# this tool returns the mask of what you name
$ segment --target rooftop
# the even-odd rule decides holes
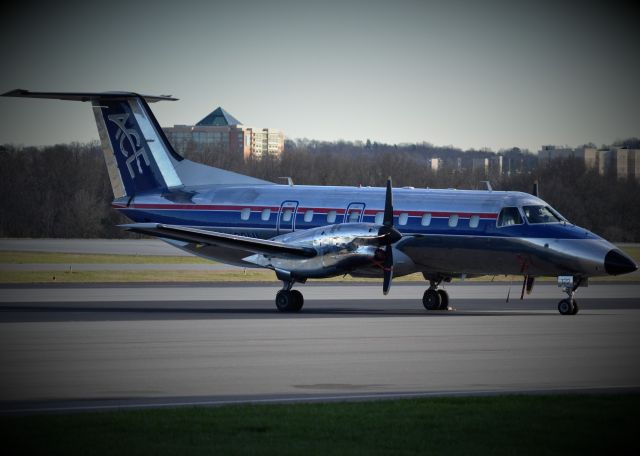
[[[235,118],[221,107],[219,107],[210,113],[196,124],[198,126],[229,126],[242,125],[242,123]]]

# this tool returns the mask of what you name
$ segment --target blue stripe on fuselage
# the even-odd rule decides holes
[[[394,216],[394,224],[401,233],[473,236],[572,239],[599,239],[599,237],[582,228],[573,225],[562,223],[538,224],[524,224],[498,228],[495,219],[480,219],[477,228],[469,228],[470,217],[460,217],[457,226],[449,227],[449,217],[432,217],[429,226],[422,226],[422,216],[409,216],[406,225],[398,225],[398,216]],[[215,229],[229,228],[238,229],[248,233],[256,229],[256,236],[265,231],[275,231],[278,215],[277,211],[272,211],[268,220],[262,220],[260,211],[252,211],[248,220],[241,220],[240,210],[210,210],[117,208],[125,215],[135,222],[149,222],[204,227]],[[329,225],[326,214],[316,213],[310,223],[304,221],[304,213],[297,213],[295,220],[295,231]],[[366,223],[375,223],[375,215],[365,215],[362,221]],[[341,222],[343,217],[338,215],[336,221]]]

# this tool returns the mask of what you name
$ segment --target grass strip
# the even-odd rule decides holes
[[[154,282],[237,282],[241,281],[276,282],[275,274],[268,270],[247,270],[245,274],[242,270],[216,271],[189,271],[179,270],[173,271],[169,270],[157,271],[140,270],[132,271],[127,271],[4,271],[0,271],[0,283],[10,284],[31,283],[103,283]]]
[[[92,455],[122,454],[257,455],[387,455],[436,454],[459,455],[565,455],[640,454],[640,441],[635,437],[640,407],[640,395],[579,395],[511,396],[415,399],[349,403],[226,406],[211,408],[202,407],[13,417],[0,417],[3,447],[11,449],[11,454]]]
[[[211,264],[215,262],[191,255],[187,256],[133,255],[99,254],[85,254],[38,252],[0,251],[0,263],[13,264],[126,264]]]

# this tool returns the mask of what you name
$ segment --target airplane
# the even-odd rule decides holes
[[[532,194],[508,191],[479,190],[392,188],[391,178],[383,188],[279,184],[208,166],[185,159],[174,150],[150,109],[149,103],[177,100],[169,95],[152,96],[126,92],[33,92],[17,89],[1,95],[8,97],[40,98],[91,102],[114,197],[112,207],[133,221],[121,226],[126,230],[156,237],[194,255],[232,265],[272,269],[283,284],[275,299],[277,310],[284,312],[299,312],[304,304],[303,294],[292,285],[314,279],[346,275],[381,278],[383,294],[389,293],[392,278],[420,272],[429,284],[421,300],[428,311],[449,309],[449,295],[440,285],[444,282],[478,276],[523,275],[522,299],[525,290],[531,292],[536,277],[554,276],[568,297],[557,304],[561,315],[575,315],[579,309],[575,294],[579,286],[587,286],[589,277],[625,274],[638,270],[635,262],[612,244],[588,230],[574,225],[538,196],[536,186]]]

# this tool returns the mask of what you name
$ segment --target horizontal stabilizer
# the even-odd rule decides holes
[[[135,98],[139,97],[144,99],[149,103],[160,101],[175,101],[178,99],[167,95],[161,95],[157,96],[136,94],[132,92],[33,92],[22,89],[17,89],[3,94],[1,96],[10,97],[37,98],[48,99],[55,99],[73,101],[79,101],[86,102],[95,99],[111,99],[115,100],[129,98]]]
[[[217,185],[268,185],[274,183],[190,161],[176,152],[149,107],[148,103],[166,100],[172,101],[177,99],[167,95],[142,95],[130,92],[34,92],[22,89],[17,89],[5,93],[0,96],[7,97],[54,99],[87,102],[91,104],[99,135],[112,189],[115,199],[135,197],[142,194],[171,192],[189,187]]]
[[[310,258],[317,255],[317,251],[310,247],[290,245],[275,241],[254,238],[174,225],[151,223],[137,223],[133,224],[120,225],[123,229],[143,234],[198,244],[213,245],[236,249],[254,253],[286,258]]]

